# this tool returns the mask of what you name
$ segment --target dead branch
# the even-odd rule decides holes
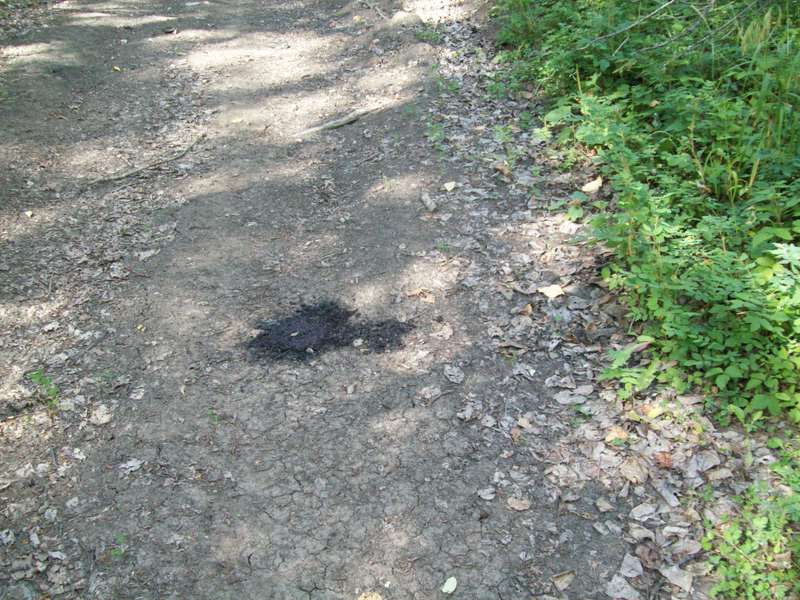
[[[313,127],[296,134],[296,137],[300,138],[323,131],[335,129],[354,122],[371,113],[377,110],[377,108],[371,108],[367,109],[361,109],[355,110],[343,117],[329,121],[318,126]]]
[[[205,134],[202,134],[176,155],[163,159],[158,160],[138,168],[114,175],[106,177],[101,177],[90,181],[87,185],[92,186],[101,183],[116,181],[130,177],[142,172],[179,159],[186,155],[193,147],[205,137]]]
[[[667,1],[646,15],[638,19],[627,26],[613,32],[600,36],[583,46],[578,49],[583,50],[600,41],[619,35],[637,27],[643,23],[661,12],[677,1],[675,0],[667,0]]]
[[[386,14],[376,5],[370,0],[361,0],[362,3],[368,7],[373,10],[381,17],[385,20],[389,20]]]

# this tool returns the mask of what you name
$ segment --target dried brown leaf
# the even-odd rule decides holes
[[[509,497],[507,501],[508,506],[512,509],[516,511],[524,511],[530,509],[530,501],[526,499],[514,497]]]

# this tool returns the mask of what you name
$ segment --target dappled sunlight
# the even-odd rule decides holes
[[[409,91],[414,85],[418,85],[422,74],[422,69],[418,66],[404,66],[387,69],[371,70],[358,80],[357,86],[360,91],[367,94],[381,94],[379,95],[391,94],[397,97],[404,91]]]
[[[242,289],[241,293],[251,295],[262,289],[270,290],[269,283],[276,278],[276,271],[284,277],[323,267],[332,257],[341,255],[337,234],[314,235],[311,239],[291,239],[278,232],[276,236],[261,239],[253,234],[261,231],[246,224],[237,226],[240,216],[231,214],[231,228],[222,236],[218,234],[212,239],[203,237],[201,230],[191,244],[183,247],[183,251],[175,254],[163,267],[173,273],[174,283],[159,290],[156,294],[168,297],[169,301],[154,305],[150,317],[157,330],[187,340],[196,340],[211,333],[219,337],[217,342],[221,348],[232,348],[241,344],[253,326],[252,317],[248,318],[238,312],[227,314],[220,320],[217,316],[230,293],[229,288]],[[221,263],[231,266],[230,276],[222,287],[212,281],[212,275]],[[216,321],[216,325],[210,331],[199,330],[198,326],[210,320]],[[240,281],[238,273],[244,268],[248,273],[248,281]],[[276,243],[276,238],[287,237],[285,241]]]
[[[9,329],[16,327],[40,326],[45,325],[45,321],[58,313],[69,303],[68,298],[56,293],[52,299],[43,302],[25,303],[18,302],[10,303],[0,303],[0,329]]]
[[[421,172],[409,172],[390,176],[384,176],[380,179],[376,179],[365,192],[365,197],[369,198],[371,204],[379,204],[384,203],[391,204],[395,204],[401,199],[408,202],[413,201],[418,201],[418,197],[424,186]],[[409,165],[408,169],[413,170],[415,165]]]
[[[77,25],[94,27],[101,26],[108,26],[120,28],[129,28],[138,27],[155,23],[165,23],[171,21],[176,20],[177,16],[157,15],[150,15],[139,17],[131,17],[108,13],[92,12],[68,12],[70,20],[78,21]]]
[[[229,30],[212,30],[197,28],[186,27],[179,30],[174,34],[157,36],[141,40],[141,43],[146,43],[152,47],[168,50],[177,44],[183,43],[189,40],[194,43],[223,43],[231,39],[236,37],[237,33]],[[181,58],[181,62],[187,59]]]
[[[410,343],[395,351],[382,355],[379,359],[379,363],[387,374],[402,375],[419,375],[428,374],[444,361],[451,360],[472,347],[472,339],[465,333],[448,341],[447,348],[443,349],[430,343],[438,331],[417,328],[412,335],[416,335],[416,343]],[[452,325],[461,329],[463,324],[459,321],[458,315],[454,315],[451,321]]]
[[[428,295],[441,299],[447,292],[456,286],[459,274],[458,266],[450,265],[448,260],[438,260],[434,258],[414,259],[395,279],[395,284],[409,296],[421,297],[423,302],[428,301]]]
[[[66,150],[63,154],[64,167],[79,172],[91,173],[99,165],[103,165],[106,170],[110,164],[114,169],[104,173],[95,173],[95,177],[110,176],[120,170],[133,168],[137,166],[134,162],[135,158],[122,150],[114,151],[113,144],[114,138],[103,140],[104,147],[98,147],[97,140],[89,140],[77,142]],[[120,141],[128,137],[121,131],[117,137]]]
[[[314,235],[313,239],[308,240],[304,243],[300,244],[298,239],[283,257],[287,262],[298,267],[319,267],[327,259],[342,252],[332,252],[337,246],[339,242],[339,236],[333,232],[320,235]]]
[[[193,176],[183,181],[174,189],[175,194],[188,188],[191,194],[188,201],[193,203],[199,194],[204,197],[218,194],[240,194],[251,193],[259,196],[251,204],[267,209],[280,207],[280,197],[283,192],[271,192],[263,188],[272,185],[279,186],[283,184],[298,185],[314,180],[318,170],[302,162],[283,160],[287,152],[287,146],[266,144],[257,151],[243,156],[238,155],[230,156],[228,162],[220,168],[215,168],[206,173]],[[247,128],[248,121],[227,122],[229,132],[209,139],[210,152],[228,152],[228,142],[240,128]]]
[[[259,174],[248,174],[248,176],[235,169],[227,168],[228,169],[213,170],[208,173],[192,177],[189,182],[192,190],[202,190],[201,194],[211,196],[226,193],[236,194],[242,192],[247,189],[255,183],[264,182],[267,178]]]
[[[447,294],[457,286],[458,269],[452,269],[432,258],[415,258],[390,279],[371,280],[361,283],[355,282],[354,288],[348,292],[354,299],[354,307],[368,314],[378,314],[390,303],[400,303],[402,312],[413,315],[447,306]],[[434,327],[417,327],[409,336],[409,342],[398,349],[381,355],[376,360],[387,373],[406,375],[414,373],[427,373],[443,360],[448,360],[469,349],[473,343],[473,339],[466,329],[460,315],[456,313],[451,315]],[[446,349],[439,348],[432,343],[442,339],[448,340]],[[459,335],[452,335],[455,330]]]
[[[402,442],[417,432],[417,421],[425,420],[430,417],[418,411],[415,414],[413,410],[409,411],[405,407],[402,410],[398,409],[387,411],[378,417],[372,419],[369,424],[369,429],[372,433],[381,437],[384,442],[384,446],[388,447]]]
[[[367,426],[370,435],[381,440],[381,446],[385,451],[398,453],[407,448],[413,449],[417,438],[424,430],[437,427],[429,404],[432,399],[424,399],[419,396],[417,390],[410,389],[400,407],[385,411],[369,419]],[[391,374],[398,379],[414,375],[419,375],[420,371],[399,370]],[[385,389],[373,391],[369,396],[377,398],[390,391]],[[433,403],[443,398],[439,395],[434,398]],[[446,429],[445,423],[440,423],[439,427]]]
[[[15,45],[11,44],[0,47],[0,56],[8,59],[38,58],[42,55],[49,53],[59,53],[59,58],[64,49],[64,45],[54,42],[48,42],[46,43],[40,42],[38,43],[23,43]]]
[[[449,269],[446,264],[439,264],[431,258],[414,258],[399,272],[394,274],[392,278],[379,282],[370,280],[365,282],[354,281],[354,288],[351,292],[357,305],[364,308],[374,305],[378,306],[384,305],[398,295],[405,300],[421,302],[423,304],[433,304],[444,299],[445,294],[456,285],[458,274],[458,269]]]
[[[298,135],[307,129],[319,124],[319,115],[329,110],[332,103],[343,103],[343,99],[335,89],[323,89],[315,91],[284,92],[278,96],[272,97],[258,102],[238,100],[223,104],[219,114],[215,116],[214,123],[219,127],[231,129],[254,129],[264,135],[274,136],[289,141],[296,141]],[[280,165],[278,170],[287,165]]]
[[[168,305],[165,309],[163,314],[158,315],[158,331],[165,333],[175,334],[183,336],[192,335],[198,325],[207,321],[215,310],[207,300],[199,299],[194,295],[185,294],[183,295],[170,295]],[[158,296],[166,296],[159,292]]]
[[[455,22],[466,19],[474,10],[469,2],[452,3],[444,0],[403,0],[403,7],[404,10],[416,13],[424,22],[433,24],[442,23]]]
[[[40,406],[24,415],[0,421],[0,443],[23,444],[28,445],[31,439],[40,439],[47,441],[53,437],[53,431],[42,430],[42,425],[46,426],[52,423],[52,415],[45,406]],[[4,385],[0,385],[0,395],[7,392]],[[45,464],[45,469],[38,469],[46,473],[51,465]],[[25,465],[19,465],[24,469]],[[28,463],[29,467],[33,465]]]
[[[220,30],[217,34],[231,36],[228,41],[208,46],[203,46],[189,53],[186,59],[190,67],[199,71],[225,67],[227,76],[222,82],[228,91],[230,82],[255,73],[259,76],[257,82],[259,86],[277,84],[285,85],[301,78],[321,73],[326,59],[331,57],[329,41],[324,38],[308,35],[300,36],[295,32],[284,35],[275,35],[273,44],[265,45],[259,37],[257,42],[248,43],[248,36],[232,31]],[[248,81],[239,81],[239,85],[246,85]],[[281,66],[280,70],[275,68],[276,64]]]
[[[36,511],[59,510],[56,520],[39,519],[42,539],[72,536],[105,560],[92,582],[100,594],[147,595],[146,587],[195,598],[260,595],[365,598],[436,595],[447,575],[458,575],[462,588],[488,598],[495,588],[517,598],[505,582],[521,568],[514,557],[530,550],[523,518],[541,518],[482,503],[475,491],[491,483],[504,429],[461,422],[456,415],[464,399],[479,395],[498,407],[507,390],[493,384],[508,371],[481,337],[485,328],[472,302],[485,290],[461,284],[471,265],[463,224],[444,217],[456,192],[438,197],[439,212],[420,202],[421,193],[440,186],[440,166],[421,135],[423,112],[399,110],[421,89],[432,47],[416,42],[411,30],[381,46],[367,39],[382,17],[370,6],[282,3],[209,4],[208,31],[195,15],[130,17],[136,9],[166,11],[167,7],[120,2],[127,16],[73,15],[73,31],[86,24],[115,53],[118,72],[87,50],[81,57],[93,78],[68,74],[50,94],[62,128],[56,142],[59,198],[34,198],[53,207],[33,210],[11,249],[30,253],[11,266],[51,268],[81,304],[66,305],[57,285],[47,302],[23,309],[21,299],[0,306],[0,326],[28,327],[39,348],[0,380],[0,397],[32,393],[22,369],[43,369],[61,389],[66,404],[51,413],[51,422],[84,447],[86,460],[73,482],[55,481]],[[289,321],[283,337],[306,342],[292,312],[334,300],[352,320],[322,352],[297,351],[297,357],[256,356],[248,345],[266,320]],[[59,338],[41,330],[60,312]],[[51,55],[49,47],[32,47],[20,59]],[[75,343],[77,328],[97,334],[88,344]],[[50,448],[42,445],[31,462],[51,461]],[[38,420],[44,413],[37,404],[27,413]],[[14,449],[13,462],[27,463],[25,454]],[[130,33],[111,28],[153,26]],[[339,327],[330,319],[310,328]],[[68,557],[84,568],[82,552]],[[77,91],[62,106],[61,92]],[[13,476],[16,491],[29,482]],[[444,368],[462,369],[460,380]],[[431,0],[428,16],[440,14]],[[516,536],[497,545],[508,530]]]
[[[375,282],[370,282],[365,284],[357,285],[352,294],[354,299],[354,303],[357,308],[362,309],[366,307],[379,306],[386,303],[390,299],[391,291],[387,289],[387,285]]]
[[[27,391],[23,384],[23,379],[25,371],[23,367],[17,363],[13,365],[9,365],[4,369],[0,371],[0,398],[5,402],[16,401],[25,396]],[[5,430],[7,421],[4,419],[0,419],[0,432]]]
[[[52,41],[45,43],[24,44],[15,46],[11,45],[0,48],[0,58],[7,60],[7,65],[0,65],[4,71],[9,68],[25,68],[45,64],[68,65],[80,65],[80,58],[77,52],[72,51],[62,42]]]

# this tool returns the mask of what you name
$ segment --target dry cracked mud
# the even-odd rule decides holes
[[[545,452],[574,427],[575,411],[544,382],[555,375],[569,377],[577,391],[592,396],[593,361],[603,354],[603,338],[577,339],[563,318],[606,293],[588,284],[552,300],[536,292],[537,286],[567,284],[558,264],[572,274],[596,272],[600,260],[579,249],[547,246],[544,235],[568,237],[571,225],[529,209],[527,197],[496,173],[489,187],[472,165],[429,144],[436,118],[437,50],[423,32],[438,20],[480,40],[479,5],[427,0],[399,4],[334,1],[200,0],[70,0],[55,6],[45,24],[3,42],[0,114],[0,328],[0,444],[0,598],[187,599],[427,599],[445,597],[442,587],[451,576],[458,582],[452,597],[473,599],[600,598],[628,548],[621,536],[607,533],[632,507],[623,497],[599,514],[595,502],[605,491],[600,479],[572,495],[545,477],[554,465]],[[362,321],[404,323],[402,342],[376,352],[360,340],[296,361],[260,360],[248,348],[265,323],[328,300],[357,311]],[[358,119],[334,129],[312,129],[366,108]],[[497,284],[525,271],[529,289]],[[36,369],[53,385],[31,382]]]

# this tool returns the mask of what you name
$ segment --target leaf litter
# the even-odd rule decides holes
[[[603,535],[623,538],[630,550],[606,583],[605,596],[632,600],[662,598],[708,598],[714,582],[700,546],[705,521],[716,527],[734,508],[730,499],[754,480],[772,480],[768,464],[775,460],[766,445],[767,436],[719,428],[702,413],[702,396],[678,394],[669,388],[647,389],[622,399],[615,382],[600,380],[608,351],[631,346],[631,362],[643,361],[641,350],[647,346],[626,336],[625,308],[597,275],[608,254],[602,247],[590,246],[576,236],[587,234],[585,225],[545,205],[543,197],[570,199],[576,189],[597,198],[608,198],[608,188],[589,162],[562,174],[561,151],[514,125],[523,114],[536,114],[536,95],[522,93],[515,97],[489,97],[486,83],[498,80],[498,67],[485,41],[460,22],[447,26],[438,70],[442,77],[459,83],[457,94],[442,94],[435,102],[446,133],[442,143],[447,154],[473,167],[477,175],[438,199],[436,207],[441,213],[474,215],[472,223],[461,227],[477,238],[479,226],[496,246],[469,263],[469,289],[499,295],[510,305],[509,316],[489,314],[486,339],[505,360],[552,361],[551,373],[515,363],[511,373],[535,373],[531,386],[542,376],[552,402],[548,409],[509,418],[493,413],[492,420],[513,446],[524,441],[529,452],[550,464],[544,475],[568,508],[579,499],[581,489],[599,484],[604,494],[593,502],[595,529]],[[466,395],[456,416],[464,422],[483,422],[494,404]],[[487,198],[500,195],[523,206],[505,216],[482,207]],[[483,502],[494,502],[502,486],[512,485],[505,475],[497,475],[490,486],[476,491]],[[525,511],[530,505],[515,493],[506,499],[508,511]],[[511,138],[502,142],[485,133],[501,127]],[[514,162],[506,159],[509,146],[518,149]],[[540,435],[550,429],[560,429],[559,438]],[[744,456],[764,457],[750,466]],[[571,418],[571,428],[559,424]],[[511,458],[514,449],[500,454]]]

